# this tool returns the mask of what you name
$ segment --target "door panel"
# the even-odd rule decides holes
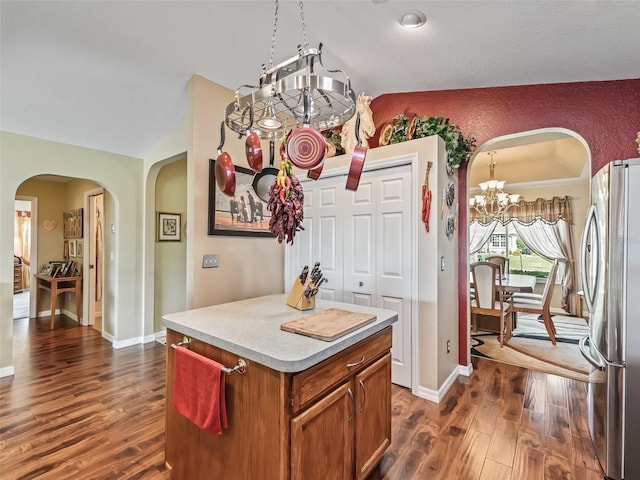
[[[345,176],[325,178],[315,182],[306,181],[302,184],[305,191],[304,231],[299,232],[293,246],[288,248],[290,278],[297,276],[305,264],[311,268],[315,261],[320,261],[322,272],[328,281],[320,289],[319,298],[388,309],[398,312],[398,322],[393,325],[392,369],[393,382],[408,387],[411,381],[411,338],[412,226],[411,165],[405,165],[378,170],[363,172],[357,192],[344,189]]]
[[[291,478],[302,480],[326,480],[329,468],[331,478],[348,480],[353,478],[353,408],[351,382],[341,386],[300,415],[291,420]]]
[[[357,292],[352,292],[351,298],[345,298],[344,302],[351,303],[358,305],[374,307],[374,299],[373,295]]]

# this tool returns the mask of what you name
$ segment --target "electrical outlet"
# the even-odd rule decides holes
[[[450,340],[447,340],[446,346],[447,352],[448,353],[450,353],[451,349],[451,344]]]
[[[212,255],[204,255],[202,261],[202,268],[214,268],[219,266],[219,256],[214,254]]]

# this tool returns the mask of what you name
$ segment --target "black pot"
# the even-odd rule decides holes
[[[276,178],[280,170],[274,167],[274,159],[275,155],[274,148],[274,142],[272,139],[269,145],[270,161],[268,167],[263,168],[261,172],[255,175],[252,184],[254,190],[257,195],[262,201],[267,202],[269,201],[269,190]]]

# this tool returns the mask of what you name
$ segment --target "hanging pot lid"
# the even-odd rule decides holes
[[[226,195],[233,196],[235,193],[236,182],[234,166],[230,155],[222,150],[225,140],[225,125],[223,121],[221,124],[221,141],[217,149],[218,155],[215,164],[214,171],[218,188]]]
[[[304,126],[294,131],[287,142],[287,154],[292,164],[301,169],[313,169],[323,162],[326,156],[327,150],[327,144],[323,135],[315,129],[309,127],[310,117],[311,98],[308,90],[304,97]]]

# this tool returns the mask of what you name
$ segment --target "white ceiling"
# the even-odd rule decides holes
[[[233,90],[244,84],[256,84],[262,63],[269,63],[274,1],[54,1],[0,1],[0,100],[0,128],[4,130],[139,157],[146,155],[186,114],[186,84],[193,73],[199,74]],[[385,93],[510,85],[640,78],[640,1],[583,0],[565,1],[532,1],[520,0],[482,1],[308,0],[303,6],[309,45],[314,47],[323,42],[323,60],[327,67],[343,69],[351,78],[354,90],[376,96]],[[281,0],[274,64],[293,56],[302,36],[298,1]],[[421,29],[403,30],[396,20],[403,12],[420,9],[429,20]]]

